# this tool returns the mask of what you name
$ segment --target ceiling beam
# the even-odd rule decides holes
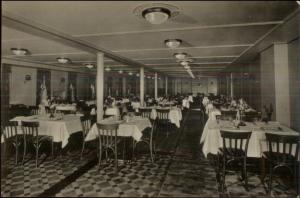
[[[95,74],[95,72],[93,72],[84,68],[77,68],[65,66],[49,64],[38,62],[28,60],[13,58],[9,58],[3,57],[2,56],[1,61],[4,64],[8,64],[18,66],[27,67],[44,69],[48,69],[60,71],[74,72],[81,73],[88,73]]]
[[[119,55],[113,52],[90,43],[79,39],[67,34],[60,32],[55,29],[49,27],[35,22],[13,14],[2,9],[2,23],[6,26],[36,35],[43,37],[47,39],[53,40],[78,49],[96,54],[97,53],[101,52],[107,57],[127,65],[132,66],[139,67],[144,67],[151,71],[161,73],[158,71],[156,71],[141,63],[137,62],[125,57]]]
[[[266,33],[256,40],[256,42],[251,46],[250,46],[243,51],[240,55],[233,60],[231,64],[235,64],[236,63],[245,55],[253,48],[257,46],[259,44],[269,36],[276,30],[283,26],[285,24],[291,19],[297,15],[300,10],[299,5],[298,8],[293,12],[283,19],[283,21],[272,28]],[[298,28],[300,27],[296,27],[294,28]]]
[[[108,36],[115,35],[134,34],[148,33],[163,32],[168,32],[181,31],[196,30],[207,29],[226,28],[242,27],[257,26],[274,25],[282,23],[282,21],[264,21],[262,22],[256,22],[244,23],[232,24],[212,25],[208,25],[189,27],[178,28],[160,29],[151,30],[133,31],[120,32],[104,33],[85,34],[81,34],[73,35],[75,37],[81,37],[100,36]]]

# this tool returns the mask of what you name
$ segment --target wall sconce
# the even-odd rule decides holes
[[[28,74],[26,75],[25,76],[24,83],[25,83],[31,80],[31,76]]]
[[[61,79],[61,83],[64,83],[65,82],[65,78],[63,76]]]

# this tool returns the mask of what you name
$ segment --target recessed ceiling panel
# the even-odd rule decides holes
[[[113,51],[123,51],[135,49],[137,50],[142,49],[158,49],[167,48],[164,43],[165,40],[172,38],[181,39],[183,42],[180,47],[214,46],[219,45],[224,45],[253,44],[257,39],[263,35],[275,25],[265,25],[263,26],[256,26],[234,27],[203,29],[195,30],[173,31],[166,32],[144,33],[143,32],[134,34],[111,35],[103,36],[80,37],[80,38],[89,42]]]
[[[245,23],[267,21],[281,20],[289,13],[297,8],[297,3],[292,1],[288,2],[261,1],[257,2],[236,2],[230,1],[212,2],[190,1],[166,1],[161,3],[171,4],[181,9],[180,14],[167,22],[159,25],[152,25],[142,18],[135,16],[133,10],[140,5],[152,3],[145,1],[75,1],[71,3],[68,1],[28,1],[24,2],[18,1],[4,1],[2,4],[4,10],[14,13],[39,23],[45,24],[49,26],[70,34],[88,34],[118,32],[148,30],[170,28],[177,28],[191,26],[197,26],[214,25],[234,23]]]

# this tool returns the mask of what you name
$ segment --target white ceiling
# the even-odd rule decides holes
[[[98,1],[76,1],[72,2],[42,1],[4,1],[1,9],[13,14],[77,38],[125,57],[129,58],[172,76],[188,76],[187,72],[175,61],[173,54],[177,52],[185,52],[194,60],[191,66],[193,73],[197,76],[216,74],[241,56],[249,48],[256,47],[257,42],[290,14],[299,8],[296,2],[270,1],[260,2],[231,2],[223,1],[219,2],[175,1],[163,1],[159,3],[170,4],[179,8],[181,14],[160,25],[152,25],[142,18],[135,15],[132,11],[138,6],[152,3],[148,1]],[[9,48],[17,47],[29,49],[32,55],[23,57],[28,60],[56,64],[56,57],[65,56],[72,60],[71,66],[78,66],[82,67],[84,63],[96,61],[96,55],[82,49],[74,48],[42,36],[33,35],[29,32],[24,32],[10,27],[2,26],[2,57],[14,58]],[[138,72],[138,68],[127,66],[122,63],[116,62],[106,58],[106,64],[117,70],[122,69]],[[183,44],[178,49],[168,49],[164,44],[164,40],[174,38],[183,40]],[[300,34],[297,26],[291,27],[286,31],[297,32],[289,34],[290,39]],[[260,48],[256,50],[249,50],[254,57]]]

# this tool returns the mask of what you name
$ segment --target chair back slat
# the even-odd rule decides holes
[[[86,116],[84,116],[80,118],[83,130],[83,133],[86,135],[89,131],[91,127],[91,121],[90,117]]]
[[[252,133],[251,131],[247,131],[239,132],[235,131],[221,130],[220,132],[223,139],[223,148],[225,151],[225,153],[229,155],[234,157],[237,156],[241,156],[242,152],[246,157],[247,155],[249,140],[250,138]],[[245,145],[244,143],[245,140]],[[228,143],[229,141],[229,145]]]
[[[159,109],[155,110],[157,111],[157,116],[159,120],[168,120],[169,112],[171,110],[167,109]]]
[[[265,133],[268,146],[268,149],[270,153],[277,161],[278,162],[287,162],[287,161],[298,157],[300,140],[300,136],[296,135],[283,135],[279,134]]]
[[[100,146],[108,147],[112,147],[115,143],[116,145],[117,137],[117,132],[119,125],[120,124],[103,124],[97,123],[98,134]]]
[[[139,108],[139,112],[140,112],[142,117],[147,118],[149,118],[150,120],[151,116],[151,113],[152,109]]]
[[[39,122],[29,122],[25,121],[27,122],[22,121],[21,124],[22,130],[24,135],[27,135],[38,136],[38,132]]]
[[[5,126],[1,126],[3,135],[4,135],[4,138],[8,138],[13,137],[17,135],[17,130],[18,122],[16,121],[9,121]]]

